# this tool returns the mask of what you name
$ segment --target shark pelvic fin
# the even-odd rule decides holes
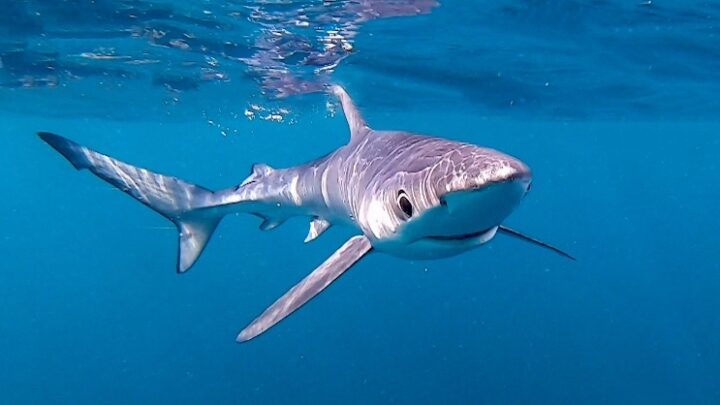
[[[364,119],[351,98],[344,88],[338,85],[333,85],[329,88],[333,94],[338,97],[341,103],[344,114],[348,123],[351,135],[351,142],[367,135],[370,130]]]
[[[199,209],[213,202],[214,193],[202,187],[188,183],[177,178],[154,173],[145,169],[133,166],[102,154],[55,134],[42,132],[38,136],[61,154],[78,170],[87,169],[97,176],[164,216],[177,226],[179,233],[179,246],[177,270],[180,274],[187,271],[198,259],[223,215],[213,214],[201,214]]]
[[[309,230],[307,235],[304,241],[306,243],[313,241],[317,238],[323,233],[331,226],[330,222],[324,219],[320,218],[316,218],[311,221]]]
[[[263,231],[269,231],[274,229],[281,225],[285,222],[285,219],[275,218],[264,218],[263,222],[260,224],[259,228]]]
[[[262,314],[244,329],[240,333],[237,338],[237,342],[245,342],[261,334],[288,316],[317,295],[373,249],[368,238],[364,236],[355,236],[348,240],[323,263],[265,310]]]
[[[568,253],[558,248],[540,240],[531,237],[523,234],[511,228],[507,227],[503,225],[498,226],[498,231],[521,240],[523,240],[539,246],[550,250],[562,256],[570,259],[576,261],[577,259]]]

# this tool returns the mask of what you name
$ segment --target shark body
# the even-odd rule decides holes
[[[238,186],[214,192],[182,180],[130,165],[54,134],[43,132],[38,135],[79,169],[86,169],[153,209],[175,223],[179,231],[178,272],[184,273],[196,262],[221,219],[227,214],[241,212],[253,214],[262,218],[261,230],[271,230],[292,216],[306,216],[312,220],[305,242],[313,241],[332,225],[340,224],[352,227],[358,232],[304,279],[281,297],[241,331],[237,338],[240,342],[252,339],[282,320],[319,293],[372,250],[408,258],[429,259],[453,256],[488,242],[499,232],[534,243],[571,258],[561,250],[501,225],[530,189],[531,171],[520,160],[500,152],[466,143],[396,131],[376,131],[369,128],[348,94],[340,86],[332,86],[331,91],[339,98],[350,128],[351,137],[347,144],[324,157],[302,165],[284,169],[276,169],[264,164],[254,164],[251,175]]]

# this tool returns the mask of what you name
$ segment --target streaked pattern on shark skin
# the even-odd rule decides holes
[[[398,191],[406,192],[418,215],[439,205],[443,197],[455,192],[480,189],[490,184],[519,179],[529,184],[531,174],[527,166],[515,158],[494,150],[449,140],[397,131],[374,131],[368,128],[349,96],[342,88],[336,86],[332,89],[340,98],[347,116],[352,135],[350,143],[322,159],[303,165],[287,169],[274,169],[252,174],[240,189],[223,196],[223,205],[249,201],[262,201],[266,203],[259,214],[267,218],[285,219],[292,213],[348,224],[358,228],[376,244],[396,237],[399,227],[407,221],[397,204]]]
[[[261,201],[265,203],[258,213],[265,217],[283,220],[292,215],[305,215],[356,226],[374,242],[391,239],[407,220],[396,205],[398,191],[406,191],[418,214],[439,205],[442,197],[454,192],[472,189],[480,189],[492,183],[500,183],[518,178],[529,181],[530,171],[522,162],[496,151],[451,141],[401,132],[369,131],[363,139],[339,149],[322,160],[289,169],[274,169],[260,176],[254,174],[254,180],[222,196],[222,204],[232,204],[249,201]]]
[[[345,90],[336,85],[329,89],[339,98],[346,115],[351,134],[349,143],[324,157],[292,168],[276,169],[264,164],[254,164],[251,174],[240,185],[216,192],[170,177],[132,166],[50,133],[40,133],[40,137],[62,154],[78,169],[86,169],[168,218],[178,227],[179,236],[178,272],[185,272],[196,262],[220,220],[227,214],[241,212],[253,214],[262,218],[261,230],[271,230],[292,216],[304,216],[312,219],[305,242],[314,240],[333,224],[348,225],[359,232],[309,275],[279,299],[239,334],[238,341],[246,341],[269,329],[314,297],[372,250],[415,259],[447,257],[467,251],[492,240],[499,231],[570,257],[556,248],[501,225],[530,189],[531,175],[529,168],[519,160],[501,152],[464,143],[399,131],[375,131],[370,129]]]
[[[479,189],[491,183],[506,181],[518,176],[529,177],[529,171],[525,165],[510,156],[488,149],[438,138],[428,137],[401,132],[371,131],[350,155],[351,177],[358,173],[362,173],[356,182],[347,185],[345,197],[353,215],[357,217],[364,232],[374,240],[390,239],[407,219],[400,210],[397,201],[399,192],[406,193],[417,215],[440,204],[441,198],[452,192],[473,189]]]

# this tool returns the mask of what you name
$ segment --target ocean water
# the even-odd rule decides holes
[[[0,403],[362,403],[529,403],[570,404],[587,403],[720,404],[720,184],[720,3],[713,1],[413,1],[283,1],[5,0],[0,18],[0,160],[2,195],[0,209]],[[240,215],[224,219],[197,265],[185,275],[175,274],[176,230],[165,219],[86,172],[77,172],[34,134],[51,130],[123,160],[217,190],[240,183],[256,161],[282,168],[321,156],[348,141],[348,129],[334,101],[318,91],[327,83],[341,83],[351,93],[372,127],[431,134],[492,147],[519,157],[534,170],[534,188],[506,224],[571,251],[577,263],[499,234],[490,244],[453,258],[431,261],[404,260],[381,254],[370,255],[305,307],[254,341],[234,343],[239,330],[340,246],[354,231],[335,226],[315,242],[303,245],[308,221],[297,218],[270,232],[259,231],[256,217]]]

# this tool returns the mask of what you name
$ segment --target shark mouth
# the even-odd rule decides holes
[[[492,227],[485,230],[477,232],[459,235],[447,236],[428,236],[423,239],[438,241],[460,241],[478,238],[486,234],[491,231],[497,227]]]

